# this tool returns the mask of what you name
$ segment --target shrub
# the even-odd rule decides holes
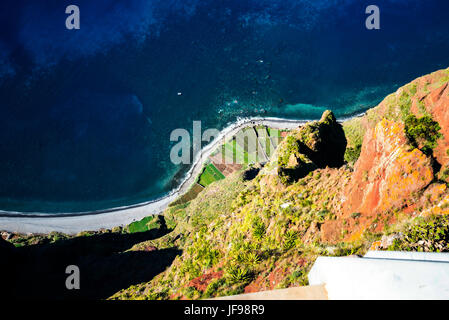
[[[412,103],[411,99],[409,94],[404,90],[401,95],[398,102],[400,108],[401,114],[402,112],[403,117],[408,117],[410,113],[410,110]]]
[[[351,217],[355,219],[360,217],[361,215],[361,213],[359,212],[355,212],[351,214]]]
[[[228,283],[231,284],[245,284],[250,282],[253,278],[253,273],[247,268],[235,265],[231,265],[226,271],[225,278],[226,278]]]
[[[200,294],[200,292],[194,287],[190,286],[185,289],[185,293],[184,293],[186,297],[190,299],[194,299],[198,297]]]
[[[431,216],[433,217],[417,219],[418,223],[417,223],[406,228],[402,235],[394,240],[392,245],[388,247],[388,250],[413,251],[434,252],[449,252],[449,216]]]
[[[205,291],[203,297],[205,298],[209,298],[213,296],[214,296],[220,287],[224,285],[225,283],[225,279],[221,278],[219,279],[217,279],[210,282]]]
[[[146,296],[147,299],[152,300],[165,300],[169,298],[168,289],[162,289],[161,291],[157,291],[157,292],[150,291]]]
[[[443,180],[447,180],[449,177],[449,168],[445,168],[445,169],[441,171],[440,179]]]
[[[306,270],[304,270],[299,268],[293,272],[290,276],[289,278],[290,282],[296,283],[300,285],[300,286],[304,286],[308,285],[308,279]]]
[[[252,235],[255,239],[260,240],[262,239],[265,234],[266,230],[265,224],[262,221],[259,217],[258,217],[254,219],[252,225]]]
[[[237,257],[237,261],[248,266],[253,268],[257,266],[259,264],[260,260],[260,258],[258,254],[253,252],[240,252]]]
[[[352,164],[356,162],[360,156],[361,152],[361,149],[362,145],[360,144],[354,147],[349,147],[347,148],[345,153],[344,158],[346,162]]]
[[[299,144],[297,140],[292,136],[291,135],[287,137],[284,147],[283,151],[279,157],[278,162],[279,166],[287,166],[291,154],[299,155]]]
[[[433,149],[437,146],[437,140],[441,138],[442,134],[439,132],[441,128],[440,125],[429,116],[425,116],[418,118],[414,115],[408,115],[405,120],[405,127],[406,135],[410,143],[415,147],[421,147],[421,150],[426,154],[431,154]]]
[[[327,209],[325,209],[318,211],[316,214],[316,221],[321,222],[319,223],[323,223],[325,220],[325,218],[331,214]]]
[[[296,242],[298,238],[298,234],[296,231],[292,230],[288,230],[284,235],[283,249],[286,250],[288,250],[296,246]]]

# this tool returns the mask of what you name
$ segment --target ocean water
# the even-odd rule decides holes
[[[445,0],[376,0],[381,12],[381,30],[365,29],[365,9],[373,1],[355,0],[115,0],[77,0],[81,15],[81,30],[65,29],[65,8],[73,1],[57,0],[47,1],[3,0],[0,5],[0,210],[31,212],[77,212],[129,205],[158,198],[166,194],[178,184],[189,167],[170,163],[170,133],[178,127],[192,131],[192,122],[200,119],[203,128],[224,128],[239,117],[268,116],[302,119],[318,119],[324,109],[331,109],[340,117],[360,112],[377,104],[385,96],[416,77],[449,66],[449,2]]]

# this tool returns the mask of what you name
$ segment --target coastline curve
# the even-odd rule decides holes
[[[228,126],[221,131],[218,137],[201,149],[199,153],[195,158],[191,167],[178,187],[162,198],[132,205],[85,212],[63,213],[17,212],[0,210],[0,230],[11,232],[24,233],[38,233],[61,232],[68,234],[75,234],[82,231],[96,231],[100,229],[108,229],[118,226],[125,226],[146,216],[159,214],[165,210],[170,203],[186,192],[200,173],[204,163],[210,155],[223,141],[226,137],[230,137],[234,135],[239,131],[246,127],[257,125],[265,125],[277,129],[293,129],[313,120],[298,120],[268,117],[252,117],[248,118],[241,118]],[[338,120],[340,123],[352,117],[350,117]],[[355,118],[361,116],[365,113],[354,115]]]

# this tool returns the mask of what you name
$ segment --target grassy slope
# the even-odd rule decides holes
[[[392,226],[383,233],[366,233],[358,242],[342,242],[332,245],[322,243],[314,230],[326,219],[333,219],[333,209],[337,204],[337,195],[340,187],[339,182],[345,179],[350,172],[334,169],[324,169],[316,171],[285,190],[261,197],[256,181],[243,183],[237,175],[214,184],[189,204],[170,209],[166,214],[167,220],[176,225],[175,231],[164,238],[154,241],[150,244],[161,248],[174,247],[184,248],[182,256],[176,258],[169,268],[150,282],[133,286],[116,294],[113,299],[162,299],[187,297],[193,299],[205,298],[242,293],[246,289],[263,290],[303,285],[307,284],[307,274],[316,257],[320,255],[340,256],[354,254],[364,254],[374,241],[379,241],[384,234],[401,231],[405,234],[411,234],[410,239],[395,242],[393,249],[398,247],[402,250],[416,246],[416,230],[420,230],[420,236],[436,231],[425,232],[431,228],[438,230],[441,236],[432,240],[420,249],[429,251],[437,247],[447,252],[449,236],[448,220],[439,221],[436,227],[434,217],[423,219],[417,221],[402,219],[400,224]],[[205,275],[212,276],[200,291],[194,282]],[[434,245],[438,241],[446,241],[446,247]],[[232,185],[241,192],[228,188]],[[139,250],[138,244],[133,250]]]

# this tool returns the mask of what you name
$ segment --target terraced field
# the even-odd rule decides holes
[[[279,130],[268,128],[264,126],[244,128],[234,137],[222,145],[220,150],[213,154],[211,158],[215,165],[221,162],[227,165],[236,164],[246,165],[259,162],[263,163],[268,161],[276,148],[281,138],[281,135]],[[221,157],[216,154],[221,153]]]
[[[215,181],[217,181],[225,178],[225,176],[211,163],[206,166],[202,174],[200,175],[198,183],[202,186],[205,187]]]
[[[206,165],[203,171],[197,181],[197,187],[187,196],[179,200],[182,202],[191,200],[205,187],[214,182],[222,179],[232,173],[239,170],[246,165],[258,163],[264,163],[268,161],[283,137],[280,130],[275,129],[264,126],[248,127],[243,129],[234,136],[226,141],[209,157],[210,163]]]

